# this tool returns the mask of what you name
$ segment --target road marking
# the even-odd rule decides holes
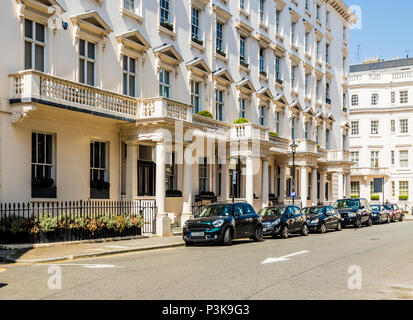
[[[59,262],[58,266],[79,266],[84,268],[93,269],[101,269],[118,268],[124,268],[120,266],[118,266],[107,264],[60,264]],[[52,264],[55,265],[57,264]]]
[[[119,249],[125,249],[130,248],[126,246],[114,245],[107,245],[109,246],[104,246],[104,248],[108,248]]]
[[[277,258],[268,258],[262,262],[260,263],[263,264],[269,264],[279,262],[289,261],[291,257],[308,253],[311,251],[301,251],[292,254]]]

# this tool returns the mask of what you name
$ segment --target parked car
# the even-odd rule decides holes
[[[365,199],[342,199],[336,201],[334,207],[341,215],[341,222],[343,227],[348,225],[352,225],[357,228],[361,228],[364,223],[367,226],[372,226],[373,222],[372,217],[372,210],[367,200]]]
[[[383,205],[371,205],[372,211],[372,215],[373,223],[376,223],[381,224],[384,222],[390,223],[391,220],[389,212]]]
[[[401,223],[404,219],[404,215],[403,211],[399,208],[397,204],[387,204],[383,206],[388,210],[390,217],[391,222],[396,222],[394,221],[399,220]]]
[[[304,215],[299,207],[293,206],[288,206],[281,205],[277,206],[269,207],[260,210],[258,214],[262,217],[263,231],[264,236],[271,236],[273,237],[280,236],[283,238],[288,238],[290,234],[296,233],[304,236],[308,236],[309,231],[305,215]]]
[[[255,211],[252,206],[246,203],[225,204],[213,204],[205,207],[198,218],[186,221],[183,228],[183,239],[186,245],[190,246],[197,243],[203,243],[207,242],[214,243],[222,243],[228,246],[232,244],[233,239],[250,238],[257,242],[263,240],[263,230],[262,219]]]
[[[310,231],[317,231],[322,233],[326,233],[328,229],[333,229],[337,231],[341,231],[342,227],[341,226],[341,217],[340,213],[330,206],[317,206],[313,207],[308,207],[303,209],[303,213],[305,214],[307,221],[308,226]]]

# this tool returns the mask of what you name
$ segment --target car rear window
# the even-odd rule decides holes
[[[338,200],[335,204],[334,207],[335,209],[350,208],[359,208],[360,206],[360,200],[356,199],[346,199],[342,200]]]
[[[260,216],[265,217],[272,216],[276,216],[284,214],[285,211],[287,207],[276,207],[274,208],[266,208],[262,209],[259,213]]]

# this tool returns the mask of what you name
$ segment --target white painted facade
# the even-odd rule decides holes
[[[394,203],[399,203],[402,207],[413,204],[413,164],[411,157],[413,150],[413,118],[412,114],[413,108],[413,59],[400,59],[402,60],[384,61],[369,64],[352,66],[349,91],[350,99],[350,115],[352,126],[350,141],[352,157],[356,164],[352,171],[352,193],[355,197],[358,193],[369,200],[379,198],[380,202],[387,201]],[[371,185],[374,178],[384,178],[385,183],[384,194],[374,195]]]
[[[154,1],[94,0],[41,0],[10,0],[1,4],[0,21],[5,32],[1,38],[8,49],[1,52],[0,77],[1,112],[0,117],[0,200],[4,202],[86,200],[91,198],[91,173],[99,175],[94,181],[109,187],[109,198],[115,200],[156,199],[160,215],[169,213],[173,219],[192,214],[192,205],[201,188],[214,193],[222,202],[230,198],[230,159],[240,158],[243,169],[240,173],[238,198],[247,200],[259,209],[269,203],[269,195],[280,202],[288,201],[292,172],[291,142],[293,122],[298,145],[296,167],[297,203],[304,205],[330,201],[349,195],[350,167],[348,148],[348,114],[343,107],[348,99],[347,92],[349,27],[355,17],[341,0],[298,1],[266,0],[245,0],[244,10],[240,8],[240,1],[218,0],[158,0]],[[180,145],[185,149],[201,134],[210,138],[223,140],[227,150],[219,158],[207,150],[196,153],[195,159],[208,158],[205,171],[197,164],[176,164],[169,185],[164,183],[171,171],[162,160]],[[41,170],[50,170],[55,196],[43,198],[33,197],[33,168],[37,164]],[[32,137],[38,134],[50,134],[52,142],[51,156],[41,150],[42,146],[32,147]],[[209,110],[214,120],[194,114],[191,93],[193,82],[197,83],[198,110]],[[243,151],[230,151],[230,143],[244,141],[247,148]],[[182,191],[182,198],[165,198],[166,189]],[[93,154],[105,154],[105,160],[90,157],[91,142],[95,142]],[[181,144],[175,132],[177,125],[186,136]],[[196,20],[197,40],[192,40],[191,22]],[[249,119],[249,124],[232,124],[240,117]],[[259,142],[259,152],[253,152],[253,142]],[[241,51],[241,36],[245,41],[245,50]],[[126,73],[122,67],[127,56]],[[188,132],[199,129],[195,136]],[[143,190],[149,183],[151,191]],[[246,59],[240,64],[241,54]],[[276,73],[277,58],[280,66]]]

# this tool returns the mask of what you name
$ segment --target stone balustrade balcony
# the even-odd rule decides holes
[[[389,176],[389,169],[387,168],[374,168],[370,167],[362,168],[358,167],[354,167],[352,168],[351,169],[351,175],[354,176],[376,176],[378,177]]]
[[[114,118],[120,120],[135,121],[137,116],[138,100],[134,98],[126,96],[77,82],[71,81],[34,70],[28,70],[10,75],[10,93],[9,95],[11,104],[28,103],[36,103],[89,114]]]
[[[176,120],[180,120],[190,122],[192,122],[192,106],[171,99],[160,97],[155,98],[141,99],[139,106],[139,110],[138,119],[163,118],[168,118]]]
[[[269,129],[265,127],[256,124],[250,123],[245,123],[243,124],[233,124],[229,134],[231,140],[257,139],[260,140],[269,140]]]
[[[334,150],[328,150],[327,153],[327,161],[340,162],[350,162],[350,153],[349,151],[339,150],[340,151]]]

